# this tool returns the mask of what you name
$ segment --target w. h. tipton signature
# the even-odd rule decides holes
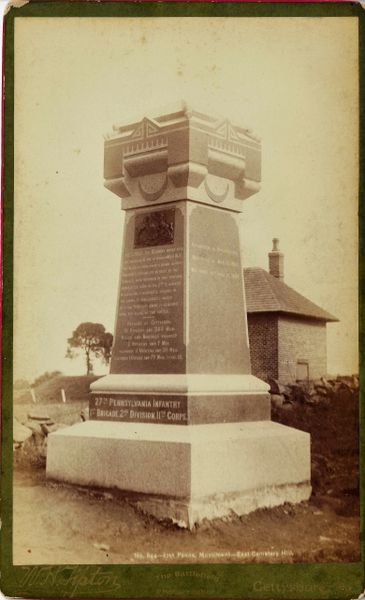
[[[25,593],[30,592],[34,593],[40,591],[51,591],[59,593],[67,593],[68,597],[73,597],[78,594],[86,592],[93,595],[97,595],[98,593],[115,592],[120,591],[121,584],[118,581],[117,575],[107,571],[105,567],[89,566],[35,566],[33,567],[22,567],[23,573],[20,582],[19,592]]]

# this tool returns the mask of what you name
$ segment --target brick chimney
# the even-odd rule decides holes
[[[269,254],[269,270],[270,274],[280,280],[284,280],[284,255],[279,250],[279,239],[274,237],[273,242],[273,246],[272,250]]]

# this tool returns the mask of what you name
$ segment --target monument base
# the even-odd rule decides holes
[[[138,508],[159,518],[171,520],[181,526],[190,528],[203,519],[221,517],[231,513],[246,514],[258,508],[305,500],[310,497],[310,437],[307,433],[269,421],[197,425],[189,426],[93,421],[87,421],[53,433],[48,436],[47,476],[53,479],[81,485],[114,488],[139,496],[133,501]]]
[[[146,423],[157,423],[181,425],[213,424],[234,422],[271,420],[271,404],[268,384],[249,374],[241,375],[164,374],[163,376],[154,374],[145,375],[125,374],[121,375],[110,374],[95,381],[91,386],[91,396],[89,406],[90,420],[105,420]]]
[[[264,487],[243,492],[220,494],[198,498],[172,499],[168,497],[158,496],[145,497],[137,494],[131,496],[127,495],[128,502],[138,510],[152,516],[161,521],[169,521],[183,528],[191,529],[197,524],[205,519],[211,520],[217,518],[224,518],[235,515],[242,516],[261,508],[269,508],[288,503],[294,504],[308,500],[311,494],[311,487],[309,483],[301,483],[276,486]]]

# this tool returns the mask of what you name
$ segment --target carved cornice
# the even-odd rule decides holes
[[[219,120],[185,106],[178,110],[152,119],[146,117],[139,121],[125,126],[115,126],[113,131],[105,141],[105,186],[123,199],[123,208],[127,209],[159,202],[169,202],[185,199],[222,206],[231,210],[238,211],[242,210],[242,201],[258,191],[260,179],[261,149],[260,141],[253,133],[226,120]]]

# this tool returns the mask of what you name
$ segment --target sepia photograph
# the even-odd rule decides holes
[[[12,562],[23,567],[20,588],[30,589],[38,575],[32,565],[168,565],[333,564],[360,563],[358,288],[359,84],[358,17],[130,16],[24,16],[14,17],[14,128],[12,396],[13,446],[12,477]],[[124,595],[111,576],[101,571],[105,586],[99,590]],[[255,594],[271,592],[256,582]],[[166,580],[155,592],[166,593]]]

